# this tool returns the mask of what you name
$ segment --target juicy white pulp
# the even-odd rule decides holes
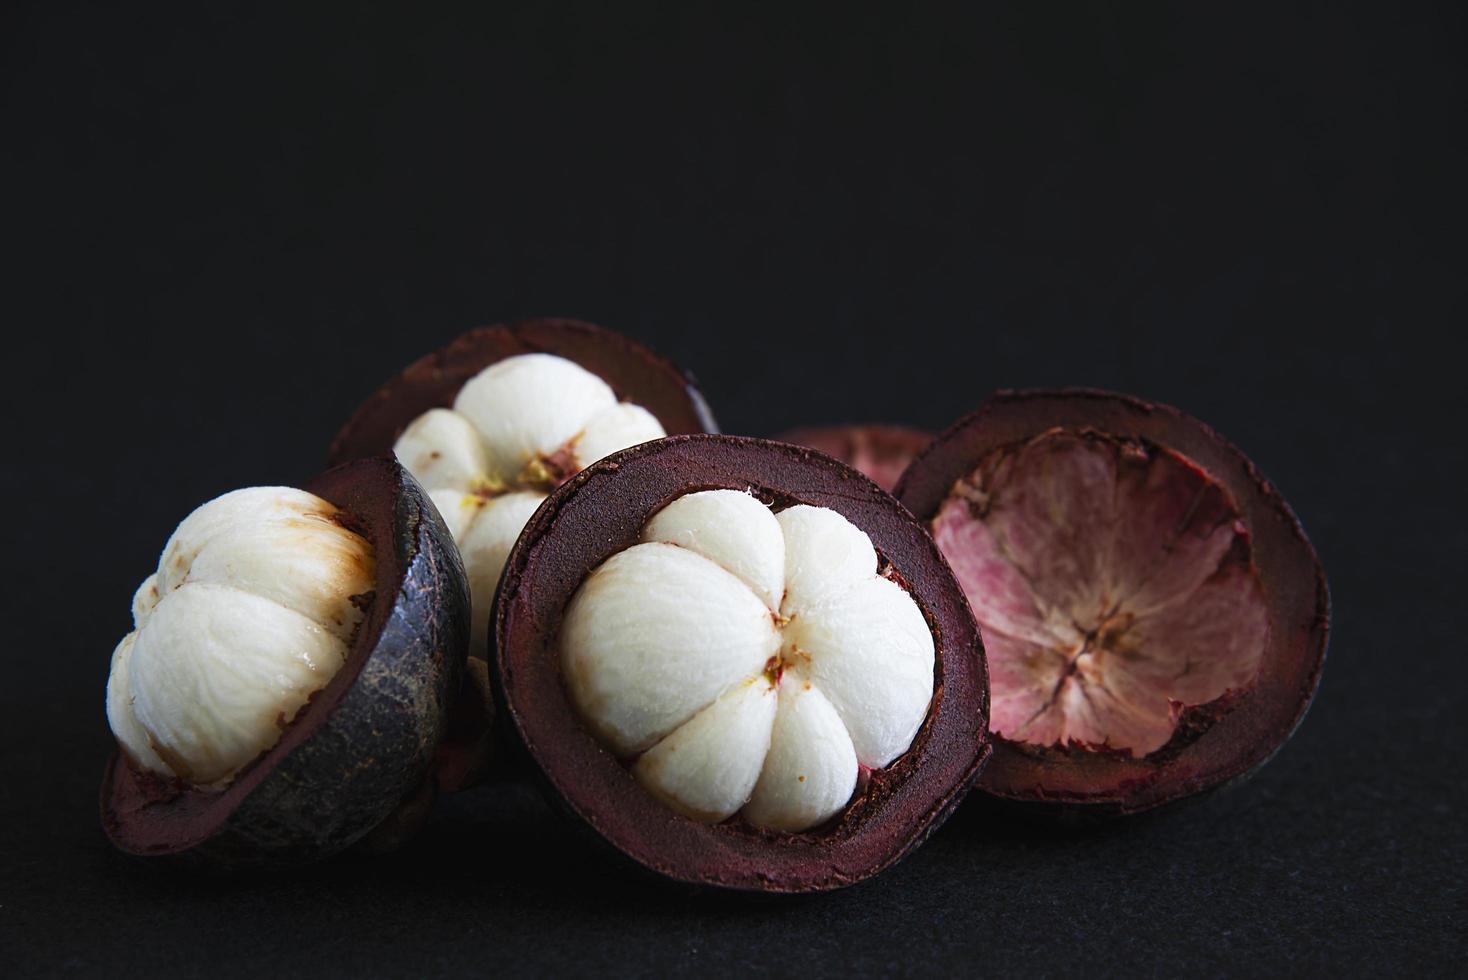
[[[122,638],[113,655],[107,689],[107,717],[116,739],[136,767],[203,786],[222,784],[272,745],[312,694],[324,687],[346,660],[349,642],[363,614],[352,601],[374,588],[374,560],[369,543],[337,522],[338,509],[314,495],[290,488],[264,487],[236,490],[201,506],[180,524],[164,548],[157,572],[142,583],[133,599],[134,630]]]
[[[853,798],[861,766],[881,769],[907,750],[926,717],[933,693],[935,652],[932,634],[914,599],[898,584],[878,575],[878,558],[867,535],[833,510],[801,505],[775,513],[747,492],[713,490],[685,494],[658,512],[643,529],[641,542],[605,560],[580,586],[568,606],[559,637],[563,671],[572,700],[594,735],[619,757],[631,760],[634,776],[653,794],[692,819],[717,823],[739,813],[756,826],[791,832],[805,830],[832,818]]]
[[[569,476],[606,455],[666,435],[656,417],[638,405],[618,401],[611,388],[601,379],[568,359],[539,353],[511,357],[487,367],[462,387],[452,409],[433,408],[410,423],[394,445],[398,459],[428,491],[459,547],[468,573],[473,611],[472,651],[482,656],[487,644],[489,610],[504,563],[521,530],[552,487],[556,475]]]

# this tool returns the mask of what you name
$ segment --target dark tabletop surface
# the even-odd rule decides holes
[[[1,13],[5,461],[3,465],[6,636],[0,713],[0,975],[186,975],[726,972],[1068,974],[1437,974],[1463,969],[1465,906],[1462,364],[1450,340],[1465,327],[1463,16],[1458,8],[1116,4],[1063,11],[1046,4],[803,14],[478,5],[452,13],[369,4],[333,13],[227,5],[46,4]],[[1297,509],[1327,568],[1336,606],[1330,657],[1314,708],[1290,744],[1249,784],[1156,816],[1061,833],[968,804],[928,845],[887,875],[836,895],[780,901],[690,896],[611,866],[525,788],[488,789],[447,802],[419,841],[390,858],[349,857],[296,875],[236,880],[171,872],[113,854],[97,826],[95,791],[110,745],[101,703],[110,650],[128,626],[129,598],[176,522],[199,502],[238,485],[299,482],[318,469],[335,426],[382,379],[471,324],[538,314],[578,315],[631,333],[695,371],[727,432],[769,434],[797,424],[879,419],[939,429],[998,387],[1081,384],[1119,389],[1177,405],[1213,424],[1250,454]]]

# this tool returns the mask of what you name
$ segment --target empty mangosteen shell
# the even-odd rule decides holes
[[[894,474],[890,480],[874,479],[889,492],[902,472],[918,454],[930,444],[933,437],[931,433],[905,426],[885,424],[850,424],[844,425],[803,427],[787,431],[775,438],[780,441],[817,449],[852,466],[863,451],[890,469]]]
[[[658,876],[687,884],[764,893],[816,892],[850,885],[883,870],[919,845],[956,806],[987,759],[988,676],[977,626],[951,570],[929,536],[894,499],[861,474],[824,454],[801,447],[753,438],[707,435],[671,437],[630,448],[592,465],[559,489],[534,516],[509,557],[495,605],[496,654],[491,662],[502,725],[532,764],[552,800],[591,829],[617,852]],[[750,491],[778,508],[803,503],[835,509],[869,535],[883,563],[909,588],[933,630],[937,655],[933,705],[910,750],[888,768],[872,773],[866,787],[832,822],[808,832],[792,834],[756,829],[737,819],[711,826],[681,816],[646,791],[627,768],[587,730],[566,693],[557,641],[564,611],[581,582],[603,561],[638,542],[644,524],[668,503],[689,492],[720,488]]]
[[[399,434],[417,417],[434,407],[450,407],[462,386],[486,367],[513,356],[531,353],[548,353],[571,360],[606,381],[620,399],[631,401],[652,413],[668,433],[718,432],[716,423],[692,376],[645,346],[611,330],[573,319],[543,318],[473,328],[440,349],[422,357],[380,387],[361,404],[337,434],[328,451],[328,464],[391,453]]]
[[[1140,759],[1121,753],[1027,746],[993,735],[994,756],[977,783],[978,791],[1006,800],[1038,805],[1058,816],[1109,816],[1143,812],[1249,776],[1273,756],[1301,722],[1317,688],[1326,656],[1330,608],[1328,584],[1317,556],[1297,518],[1281,494],[1243,453],[1206,425],[1176,409],[1111,392],[1076,389],[998,391],[982,407],[946,430],[914,461],[893,492],[927,526],[957,481],[969,475],[990,452],[1058,427],[1139,440],[1182,453],[1224,486],[1240,509],[1268,611],[1271,632],[1254,688],[1184,712],[1175,738],[1157,752]]]
[[[402,802],[420,801],[435,752],[445,730],[448,704],[464,670],[469,634],[469,600],[466,576],[448,531],[417,482],[394,460],[376,457],[327,470],[305,488],[343,510],[345,523],[371,542],[375,559],[375,585],[343,666],[291,721],[274,747],[243,769],[223,792],[209,792],[134,769],[117,753],[106,767],[101,794],[102,824],[107,835],[119,849],[134,855],[187,855],[229,865],[298,863],[322,858],[347,848],[386,820]]]

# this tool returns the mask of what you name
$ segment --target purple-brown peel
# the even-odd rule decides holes
[[[895,491],[900,500],[935,531],[970,590],[983,583],[969,601],[987,623],[986,644],[993,648],[997,735],[994,758],[979,780],[979,789],[1000,798],[1108,813],[1132,813],[1185,797],[1249,774],[1274,754],[1303,718],[1319,682],[1328,636],[1329,594],[1319,560],[1286,501],[1242,453],[1205,425],[1169,407],[1106,392],[1070,390],[999,392],[977,411],[948,429],[912,464]],[[1034,597],[1105,613],[1100,590],[1077,589],[1076,581],[1105,582],[1088,575],[1055,573],[1055,561],[1073,560],[1079,569],[1084,552],[1044,564],[989,563],[999,550],[974,541],[986,533],[981,523],[961,518],[985,506],[984,494],[964,485],[974,473],[1059,430],[1067,440],[1092,440],[1125,469],[1146,460],[1137,474],[1185,488],[1138,508],[1112,560],[1119,567],[1143,567],[1159,541],[1183,542],[1170,575],[1133,577],[1132,602],[1146,614],[1136,621],[1098,616],[1089,625],[1104,645],[1177,650],[1176,637],[1189,637],[1194,648],[1207,683],[1196,686],[1178,669],[1169,678],[1128,663],[1129,673],[1106,672],[1112,688],[1140,676],[1126,696],[1146,703],[1147,724],[1128,729],[1109,714],[1099,727],[1080,715],[1059,725],[1053,712],[1026,730],[1013,665],[1026,663],[1026,642],[1054,649],[1054,629],[1035,634]],[[1044,579],[1015,590],[1010,572],[1027,567]],[[1164,732],[1159,699],[1167,695],[1170,737],[1153,749]],[[1262,633],[1262,650],[1251,675],[1249,664]],[[1056,680],[1078,688],[1067,667]],[[1113,745],[1091,741],[1105,729]],[[1035,677],[1021,669],[1020,682]]]

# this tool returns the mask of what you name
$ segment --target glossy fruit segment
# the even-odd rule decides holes
[[[222,788],[238,770],[275,744],[283,728],[346,661],[350,640],[362,621],[361,598],[372,591],[374,562],[369,542],[346,526],[350,520],[327,501],[303,491],[284,487],[255,487],[232,491],[199,507],[181,523],[165,547],[157,571],[143,582],[133,599],[134,630],[125,636],[114,653],[107,691],[108,721],[130,762],[162,777]]]
[[[906,751],[928,714],[933,692],[935,640],[914,598],[897,581],[884,577],[869,537],[834,510],[800,504],[777,514],[750,492],[716,489],[689,492],[662,508],[644,528],[641,541],[597,566],[577,591],[564,617],[560,645],[566,685],[582,717],[612,751],[633,763],[633,774],[656,795],[690,818],[716,824],[739,813],[754,826],[790,831],[808,830],[835,816],[853,797],[861,767],[881,770]]]

